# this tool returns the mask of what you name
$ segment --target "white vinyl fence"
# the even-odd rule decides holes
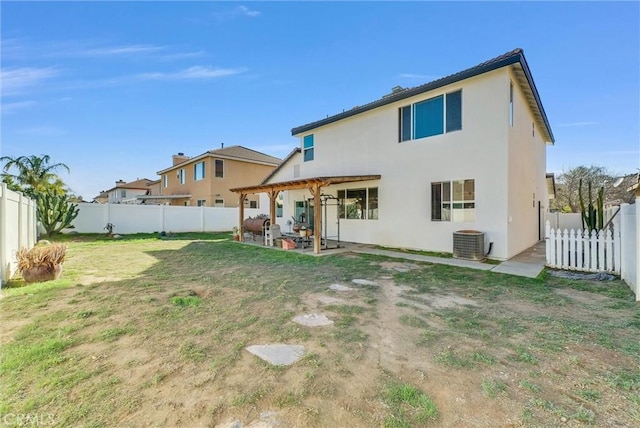
[[[554,268],[593,272],[605,272],[620,273],[620,239],[614,239],[611,228],[601,231],[598,235],[595,230],[589,234],[588,230],[575,229],[552,229],[547,220],[545,237],[546,241],[546,258],[548,266]]]
[[[73,221],[74,231],[81,233],[106,233],[105,227],[109,223],[114,225],[113,233],[120,234],[164,232],[207,232],[230,231],[235,226],[239,226],[238,208],[177,206],[155,205],[105,204],[78,204],[79,213],[77,218]],[[267,214],[261,209],[253,209],[245,208],[245,218],[250,216],[254,217],[260,214]]]
[[[31,248],[35,244],[37,236],[36,221],[36,206],[35,202],[21,193],[12,191],[7,188],[6,184],[0,182],[0,285],[10,279],[15,273],[17,269],[17,261],[15,257],[17,251],[21,248]]]
[[[640,210],[637,208],[640,203],[640,198],[636,198],[636,203],[632,205],[626,204],[621,204],[620,212],[614,221],[614,227],[619,228],[621,240],[621,277],[634,291],[637,301],[640,301],[640,272],[637,267],[640,263]]]

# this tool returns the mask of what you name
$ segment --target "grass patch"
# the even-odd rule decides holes
[[[389,409],[389,413],[384,419],[383,426],[387,428],[402,428],[423,425],[430,421],[436,420],[438,416],[438,411],[436,406],[432,399],[427,395],[410,384],[399,383],[388,385],[385,389],[383,396],[383,400]]]
[[[507,395],[507,385],[503,382],[499,380],[491,379],[484,379],[481,386],[484,395],[490,398],[494,398],[500,395]]]
[[[399,319],[400,322],[405,325],[417,328],[426,329],[430,327],[428,323],[423,319],[419,317],[411,315],[402,315]]]
[[[475,365],[472,360],[456,353],[452,350],[448,350],[438,355],[436,359],[438,363],[451,367],[456,368],[464,368],[466,369],[473,368]]]
[[[202,301],[201,297],[195,296],[176,296],[171,298],[171,302],[176,306],[185,307],[193,307],[201,305]]]

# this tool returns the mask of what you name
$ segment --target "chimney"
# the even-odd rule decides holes
[[[172,157],[173,161],[173,165],[176,165],[185,161],[189,159],[190,158],[183,153],[184,152],[180,152],[176,154],[178,155],[173,155]]]
[[[224,148],[224,143],[221,143],[221,148]]]
[[[117,182],[116,180],[116,187],[120,187],[126,184],[126,182],[122,180],[118,180]]]

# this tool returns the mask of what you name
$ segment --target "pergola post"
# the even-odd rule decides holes
[[[247,193],[241,193],[240,191],[239,196],[239,241],[242,242],[244,241],[244,229],[243,225],[244,219],[244,203],[247,197]]]
[[[270,224],[272,225],[276,224],[276,200],[278,196],[279,192],[279,190],[269,190],[268,193],[270,208],[269,213],[270,211]]]
[[[314,223],[313,227],[314,237],[314,254],[320,254],[321,250],[321,197],[320,199],[321,192],[321,185],[318,183],[316,183],[311,187],[309,189],[313,196],[314,202]]]

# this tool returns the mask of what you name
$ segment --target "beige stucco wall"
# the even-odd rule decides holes
[[[302,137],[314,133],[314,161],[302,162],[298,154],[270,180],[274,182],[293,178],[293,164],[300,162],[300,177],[336,175],[380,174],[383,178],[374,182],[346,184],[323,189],[324,193],[336,195],[338,189],[372,187],[379,187],[379,220],[340,220],[341,240],[398,247],[451,252],[453,231],[464,229],[474,229],[486,232],[486,243],[493,242],[492,257],[503,259],[513,256],[516,251],[529,244],[538,223],[529,224],[533,218],[520,207],[524,195],[531,207],[529,184],[518,184],[521,180],[533,181],[536,195],[544,196],[544,144],[532,151],[536,159],[522,171],[520,163],[509,167],[509,162],[528,155],[528,151],[518,149],[510,150],[508,144],[525,144],[520,135],[511,135],[509,128],[509,70],[502,68],[452,85],[323,126],[298,136],[302,148]],[[463,130],[421,139],[398,143],[398,108],[462,88]],[[431,222],[431,182],[475,179],[476,218],[474,222]],[[285,196],[283,223],[293,214],[293,201],[308,198],[307,191],[294,191]],[[507,233],[519,228],[534,231],[507,237]],[[335,232],[335,215],[329,214],[330,235]],[[517,112],[523,110],[524,106],[516,105]]]
[[[509,254],[517,254],[535,244],[539,239],[544,237],[544,231],[539,235],[539,227],[544,228],[544,212],[548,207],[548,193],[545,176],[546,166],[546,145],[541,132],[543,125],[536,122],[521,87],[515,85],[516,79],[514,74],[510,73],[506,76],[508,89],[508,79],[514,82],[514,126],[508,128],[508,145],[509,153],[508,176],[508,222],[507,226],[509,239],[508,244]],[[539,225],[539,216],[538,202],[540,202],[542,213],[542,225]],[[532,123],[535,123],[535,136],[532,130]]]
[[[215,199],[224,199],[224,207],[237,207],[239,199],[235,193],[229,191],[230,188],[254,185],[260,183],[275,167],[273,166],[235,160],[211,157],[207,157],[186,162],[165,173],[161,176],[162,190],[162,195],[192,194],[191,199],[178,199],[172,200],[171,205],[182,205],[186,202],[192,206],[197,205],[197,201],[202,199],[206,201],[206,206],[214,206]],[[201,180],[194,180],[194,172],[195,164],[205,161],[205,178]],[[223,178],[215,178],[215,159],[223,159]],[[180,183],[177,173],[183,167],[185,171],[185,184]],[[256,201],[259,207],[259,195],[249,195],[249,201]],[[168,177],[168,187],[164,186],[164,175]]]

